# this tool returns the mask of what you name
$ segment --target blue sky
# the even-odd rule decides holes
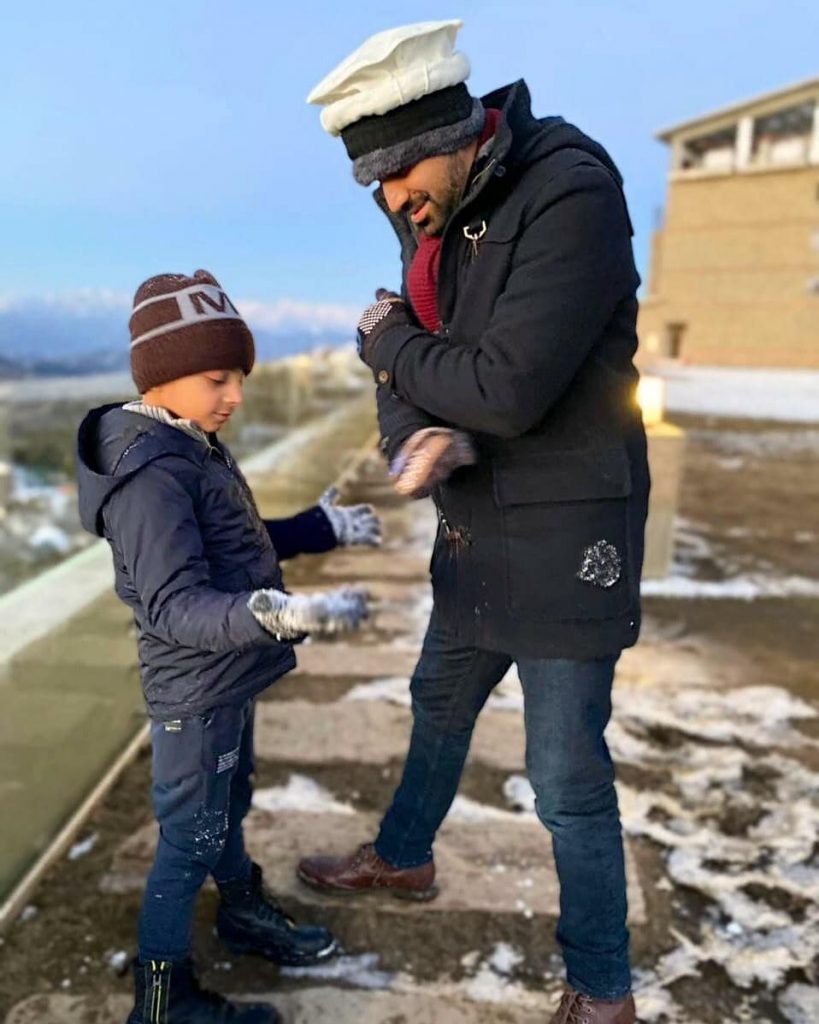
[[[204,266],[216,272],[233,295],[282,308],[359,307],[379,284],[397,284],[397,252],[391,232],[365,191],[353,182],[342,144],[321,132],[317,111],[303,102],[312,85],[372,32],[412,21],[460,16],[465,22],[458,45],[472,60],[471,89],[478,94],[525,76],[539,115],[561,113],[606,144],[622,168],[635,224],[638,259],[643,267],[654,211],[663,202],[666,153],[652,133],[671,122],[819,73],[819,5],[806,0],[662,3],[655,0],[420,3],[366,2],[196,2],[45,0],[38,4],[5,5],[0,42],[0,99],[4,123],[0,146],[0,304],[27,297],[125,294],[150,273]]]

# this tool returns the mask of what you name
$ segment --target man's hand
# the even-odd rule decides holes
[[[399,494],[415,499],[426,497],[457,468],[476,463],[477,457],[471,437],[465,432],[442,427],[430,427],[416,432],[407,440],[390,466],[390,471],[395,489]]]
[[[357,335],[358,354],[365,364],[374,369],[375,355],[378,343],[384,332],[390,327],[398,325],[411,325],[413,321],[408,307],[396,293],[381,288],[376,291],[376,301],[367,307],[362,314],[358,324]]]
[[[337,487],[329,487],[319,499],[319,505],[329,521],[339,545],[346,546],[363,545],[377,547],[381,542],[381,526],[380,521],[372,506],[368,504],[345,506],[337,504],[339,493]]]
[[[280,641],[297,640],[310,633],[330,634],[357,629],[363,619],[368,618],[367,594],[363,589],[346,587],[339,589],[311,594],[290,594],[274,589],[259,590],[253,593],[248,602],[248,608],[260,624]]]

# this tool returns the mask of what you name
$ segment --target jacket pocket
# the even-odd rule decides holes
[[[612,618],[625,614],[631,604],[628,500],[631,489],[630,467],[626,451],[617,448],[594,451],[565,451],[496,459],[493,468],[494,495],[501,514],[507,608],[517,616],[527,619],[590,621]]]

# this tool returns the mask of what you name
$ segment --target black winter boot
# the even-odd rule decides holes
[[[135,986],[135,1005],[125,1024],[280,1024],[280,1017],[272,1006],[260,1004],[248,1004],[234,1005],[219,995],[203,990],[199,985],[191,962],[150,961],[144,964],[137,961],[133,966]]]
[[[314,964],[330,957],[336,952],[336,943],[331,933],[325,928],[317,926],[298,926],[273,900],[263,885],[261,868],[253,863],[251,877],[246,881],[238,881],[219,885],[221,899],[217,917],[217,933],[231,952],[238,954],[244,953],[260,955],[280,965],[299,966]]]

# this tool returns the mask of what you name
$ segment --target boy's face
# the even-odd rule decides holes
[[[242,404],[245,373],[240,369],[227,370],[214,370],[183,377],[151,389],[143,395],[143,399],[149,404],[162,406],[180,418],[190,420],[206,432],[216,432],[225,425],[234,411]]]

